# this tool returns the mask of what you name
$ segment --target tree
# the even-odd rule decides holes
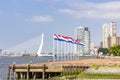
[[[100,52],[102,52],[104,56],[105,55],[108,53],[108,49],[106,48],[99,48],[98,50],[98,54]]]
[[[113,45],[115,46],[111,46],[109,49],[109,53],[114,55],[115,56],[120,56],[120,45]]]

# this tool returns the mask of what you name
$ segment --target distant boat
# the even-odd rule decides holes
[[[38,56],[49,57],[53,57],[53,54],[46,53],[42,53]]]
[[[42,49],[44,41],[44,34],[42,33],[41,41],[40,46],[37,53],[38,58],[40,56],[51,56],[51,57],[55,55],[47,53],[42,53]]]

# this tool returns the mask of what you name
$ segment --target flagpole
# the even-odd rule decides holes
[[[66,52],[65,57],[67,62],[67,49],[68,47],[66,42]]]
[[[69,54],[68,56],[69,52],[69,43],[67,43],[67,62],[69,59]]]
[[[64,45],[64,47],[63,58],[64,62],[65,60],[65,51],[66,47],[65,49],[66,45],[65,47],[65,41],[63,45]]]
[[[63,62],[64,60],[64,51],[65,53],[64,48],[64,42],[63,45]]]
[[[69,55],[69,61],[70,59],[70,53],[71,51],[70,46],[70,42],[69,44],[69,52],[68,57]]]
[[[64,44],[64,62],[66,59],[65,55],[66,53],[66,41]]]
[[[55,56],[56,58],[55,53],[54,42],[54,37],[53,39],[53,62],[55,62]],[[53,36],[54,36],[54,35],[53,34]]]
[[[66,60],[68,60],[68,42],[67,45],[67,49]]]
[[[62,62],[62,40],[61,43],[61,48],[60,52],[61,54],[60,53],[61,59]]]
[[[66,56],[67,52],[67,43],[65,43],[65,62],[67,60]]]
[[[80,53],[77,53],[78,57],[78,59],[79,61]],[[79,44],[79,46],[80,46],[80,45]],[[80,49],[80,51],[81,51],[81,50]]]
[[[72,55],[73,51],[72,50],[72,46],[75,44],[71,44],[70,47],[71,50],[70,55],[70,60],[72,60]]]
[[[57,61],[59,61],[59,41],[57,41]]]
[[[74,60],[74,57],[75,51],[72,55],[72,60]]]

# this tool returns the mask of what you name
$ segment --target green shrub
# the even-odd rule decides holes
[[[74,70],[62,71],[61,74],[62,76],[73,75],[77,75],[82,73],[83,71],[81,69],[78,69]]]
[[[99,65],[93,65],[89,68],[94,69],[96,69],[96,71],[99,67]]]

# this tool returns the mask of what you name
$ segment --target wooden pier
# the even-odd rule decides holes
[[[89,59],[91,60],[86,60],[70,61],[66,61],[54,62],[50,62],[34,63],[18,64],[13,64],[8,67],[8,75],[7,80],[43,80],[56,76],[61,75],[61,72],[65,71],[74,70],[80,70],[78,69],[84,70],[88,69],[91,65],[99,65],[103,64],[107,65],[112,64],[120,63],[120,59],[118,62],[118,60],[104,59],[106,60],[102,59]]]

